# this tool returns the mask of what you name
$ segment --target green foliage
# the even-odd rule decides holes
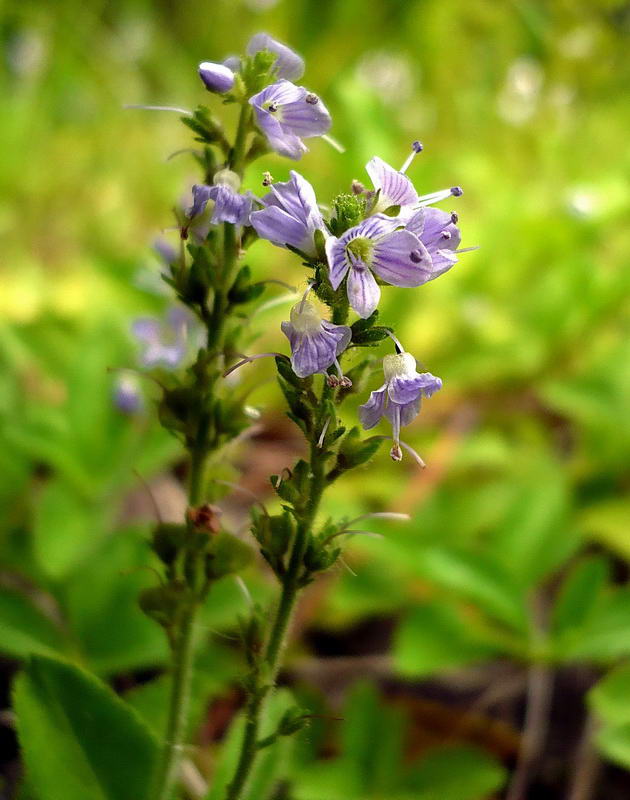
[[[502,787],[506,772],[492,759],[475,748],[450,746],[429,752],[418,762],[410,765],[405,755],[405,718],[400,710],[383,705],[371,685],[363,683],[354,687],[347,701],[340,726],[341,754],[337,758],[323,762],[298,761],[294,766],[296,800],[375,800],[386,797],[395,800],[482,800]]]
[[[140,800],[147,797],[147,776],[152,774],[158,748],[157,743],[132,709],[116,696],[110,689],[82,670],[64,662],[39,656],[32,658],[16,683],[14,700],[18,721],[18,730],[30,783],[40,800],[83,800],[87,797],[116,800]]]

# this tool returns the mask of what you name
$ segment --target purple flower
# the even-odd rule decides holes
[[[398,220],[380,214],[372,216],[347,231],[340,237],[329,237],[326,243],[330,282],[336,290],[347,274],[347,294],[351,307],[363,318],[369,317],[376,308],[380,298],[380,289],[372,272],[385,282],[400,287],[416,287],[427,281],[426,272],[421,265],[430,262],[430,257],[426,249],[415,234],[406,230],[395,230]]]
[[[406,230],[411,232],[417,236],[426,249],[430,257],[430,262],[420,262],[427,275],[426,281],[432,280],[449,270],[457,261],[457,249],[461,241],[461,233],[456,224],[458,219],[457,214],[449,213],[433,208],[422,208],[411,217],[405,226]]]
[[[422,145],[415,141],[412,145],[412,150],[401,170],[397,170],[376,156],[371,159],[366,166],[366,170],[371,178],[375,192],[378,192],[378,198],[373,212],[382,211],[392,206],[401,206],[401,208],[418,208],[433,204],[450,196],[460,196],[464,193],[461,188],[457,186],[435,192],[427,195],[419,196],[410,179],[404,174],[411,163],[416,154],[422,151]]]
[[[161,365],[171,369],[179,366],[186,356],[188,349],[188,331],[190,324],[190,316],[184,309],[175,307],[169,310],[165,322],[155,318],[139,318],[132,324],[132,332],[144,348],[140,358],[142,365],[149,368]]]
[[[113,392],[114,405],[123,413],[131,415],[136,413],[143,407],[143,400],[137,377],[132,372],[124,371],[116,377]]]
[[[250,191],[241,195],[236,189],[240,184],[240,180],[236,174],[226,170],[222,170],[214,176],[214,185],[197,184],[192,187],[193,202],[187,212],[187,217],[192,221],[188,228],[200,238],[205,239],[211,225],[217,225],[223,222],[241,225],[248,225],[252,207],[253,197]],[[207,208],[210,201],[214,201],[211,208]]]
[[[284,247],[288,244],[311,256],[316,256],[314,234],[316,230],[326,231],[317,203],[314,190],[310,183],[298,173],[291,169],[289,182],[270,184],[270,191],[263,199],[265,208],[251,214],[251,224],[261,238],[266,239],[279,246]]]
[[[351,339],[351,329],[347,326],[334,324],[322,319],[314,305],[304,299],[292,308],[289,322],[283,322],[280,327],[289,340],[292,352],[291,361],[292,367],[296,375],[301,378],[321,372],[325,372],[331,365],[336,364],[340,379],[338,380],[330,376],[334,383],[346,386],[351,385],[348,379],[343,376],[336,357],[347,347]]]
[[[417,373],[415,359],[410,353],[402,351],[394,355],[387,355],[383,360],[383,369],[385,382],[377,391],[372,391],[369,400],[359,407],[359,414],[362,425],[367,430],[375,427],[384,415],[392,424],[392,436],[394,444],[391,451],[392,458],[398,461],[402,457],[400,447],[400,429],[412,422],[419,412],[422,397],[429,397],[442,387],[442,380],[429,373]]]
[[[247,46],[246,51],[248,55],[253,56],[258,52],[268,50],[276,55],[275,68],[277,78],[291,80],[291,81],[300,79],[304,72],[304,62],[302,58],[290,48],[286,45],[274,39],[266,33],[258,33],[251,38]]]
[[[259,127],[267,138],[272,149],[282,155],[297,161],[307,149],[301,139],[324,135],[330,129],[331,121],[329,113],[320,99],[314,94],[286,80],[280,80],[264,89],[249,100],[254,109]]]
[[[202,62],[199,66],[198,71],[201,79],[208,90],[212,92],[222,94],[230,91],[233,87],[235,79],[234,71],[230,67],[225,64],[213,62]]]

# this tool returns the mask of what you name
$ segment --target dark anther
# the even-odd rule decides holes
[[[305,97],[305,102],[306,102],[312,105],[316,105],[319,101],[319,99],[316,95],[312,93],[308,93]]]

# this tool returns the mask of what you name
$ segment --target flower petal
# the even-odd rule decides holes
[[[252,205],[252,201],[251,194],[247,195],[238,193],[225,184],[222,184],[211,187],[210,192],[210,197],[214,200],[215,204],[212,217],[212,224],[218,224],[224,222],[235,224],[244,225],[248,224]]]
[[[332,236],[326,240],[325,246],[329,269],[329,279],[334,290],[338,288],[348,271],[350,265],[346,255],[345,245],[343,239]]]
[[[200,77],[207,89],[212,92],[221,93],[227,92],[233,88],[235,77],[232,69],[224,64],[213,62],[203,62],[199,65],[198,72]]]
[[[347,294],[350,305],[359,316],[363,318],[368,318],[376,308],[380,299],[381,291],[371,271],[363,266],[353,266],[350,270],[347,283]]]
[[[379,207],[384,208],[393,205],[411,205],[417,201],[418,195],[411,181],[404,175],[396,170],[381,159],[375,156],[366,164],[366,169],[376,190],[380,190]]]
[[[403,230],[393,232],[381,238],[376,242],[373,250],[371,268],[380,277],[388,283],[401,287],[416,287],[428,281],[431,276],[430,272],[431,260],[429,254],[415,235]]]
[[[351,340],[352,334],[351,328],[349,326],[337,325],[326,320],[322,320],[322,327],[326,333],[334,339],[336,343],[336,356],[340,355],[347,347]]]
[[[388,383],[388,394],[391,401],[400,404],[405,404],[416,400],[423,396],[428,398],[442,387],[442,383],[441,379],[428,373],[416,373],[410,376],[400,376],[392,378]]]
[[[312,334],[303,334],[299,336],[292,352],[292,366],[296,375],[301,378],[324,371],[334,363],[336,357],[337,339],[323,330]]]
[[[386,396],[385,393],[386,386],[385,384],[377,390],[372,391],[367,402],[358,407],[359,417],[364,429],[369,430],[377,425],[384,413]]]
[[[322,101],[312,94],[306,94],[304,98],[281,105],[279,116],[282,125],[294,134],[305,138],[322,135],[330,129],[332,121],[329,113]],[[308,97],[315,98],[315,102],[308,102]]]
[[[400,427],[406,426],[412,422],[418,414],[420,410],[420,396],[416,399],[404,404],[389,402],[386,406],[384,414],[393,425],[398,421]]]
[[[424,216],[424,225],[420,233],[410,227],[411,221],[406,227],[418,236],[432,255],[435,250],[457,250],[461,241],[461,233],[459,229],[453,222],[450,214],[438,209],[428,207],[420,211]]]
[[[308,229],[305,224],[295,218],[282,209],[275,206],[269,206],[264,209],[253,212],[250,216],[250,223],[261,238],[266,239],[279,246],[284,247],[289,244],[303,251],[309,255],[315,255],[315,251],[312,234]]]

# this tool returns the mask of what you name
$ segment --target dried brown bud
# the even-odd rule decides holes
[[[215,534],[219,533],[221,527],[220,522],[220,518],[222,511],[219,507],[207,503],[197,507],[190,507],[187,511],[187,518],[196,530]]]

